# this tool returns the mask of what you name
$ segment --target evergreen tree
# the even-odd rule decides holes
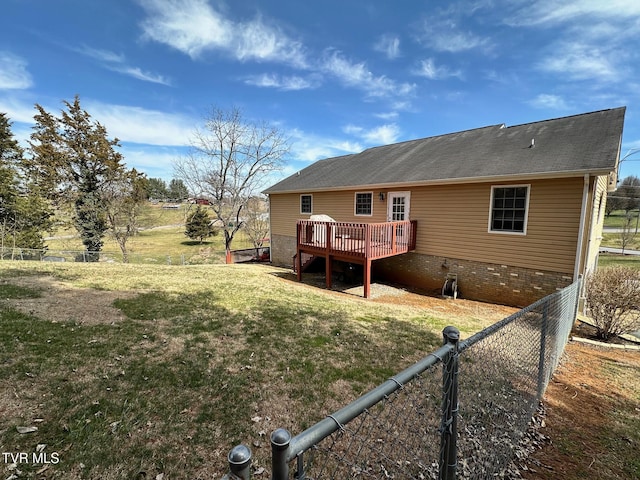
[[[188,190],[183,181],[179,179],[172,179],[169,184],[169,197],[173,200],[178,201],[186,200],[189,196]]]
[[[150,199],[158,200],[162,200],[166,199],[168,195],[168,191],[167,186],[165,181],[160,178],[148,178],[148,194]]]
[[[45,201],[29,189],[29,185],[21,178],[19,168],[23,161],[23,151],[11,133],[11,123],[5,113],[0,113],[0,246],[42,249],[44,245],[42,232],[49,227],[51,214]]]
[[[30,143],[31,157],[24,163],[30,180],[39,186],[43,194],[56,205],[74,205],[74,224],[80,235],[87,251],[96,252],[101,250],[105,233],[108,227],[106,220],[106,207],[103,196],[104,186],[126,173],[122,155],[114,149],[120,145],[118,139],[108,139],[106,128],[92,119],[88,112],[82,109],[77,95],[72,103],[64,101],[65,108],[57,118],[36,103],[37,113],[34,118],[36,122]]]
[[[205,238],[217,235],[217,230],[213,227],[212,222],[206,210],[199,205],[198,205],[196,209],[188,218],[185,227],[186,227],[185,234],[187,237],[193,240],[199,240],[200,244],[202,244]]]

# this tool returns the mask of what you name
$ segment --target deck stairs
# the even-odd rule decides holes
[[[306,272],[317,260],[324,259],[323,257],[320,257],[303,252],[301,254],[301,271]],[[297,274],[297,254],[293,256],[293,269]]]

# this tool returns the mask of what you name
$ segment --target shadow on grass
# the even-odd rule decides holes
[[[296,432],[328,414],[338,402],[343,405],[434,350],[440,344],[439,333],[430,331],[427,326],[370,311],[346,313],[340,301],[329,301],[323,296],[250,298],[229,309],[215,289],[193,293],[149,292],[113,302],[128,318],[118,323],[82,325],[44,321],[7,308],[0,311],[0,385],[19,391],[22,410],[4,416],[0,442],[21,451],[30,451],[36,443],[45,443],[50,451],[63,452],[61,464],[49,466],[53,478],[134,478],[143,470],[150,479],[161,473],[172,478],[194,478],[216,458],[221,472],[225,469],[225,457],[230,446],[256,437],[256,424],[250,419],[259,413]],[[15,427],[30,422],[35,418],[45,418],[33,436],[18,435]],[[33,475],[40,466],[26,465],[23,470]],[[271,402],[287,401],[286,408]],[[185,455],[184,451],[208,453]]]
[[[181,245],[190,246],[196,246],[205,247],[210,246],[215,244],[215,242],[207,241],[199,242],[201,241],[193,240],[188,240],[180,242]]]

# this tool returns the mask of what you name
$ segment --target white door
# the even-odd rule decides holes
[[[387,221],[392,222],[409,220],[410,196],[410,192],[388,192],[388,202]],[[402,224],[395,227],[395,234],[397,245],[405,245],[408,241],[407,228],[406,230]]]
[[[388,202],[387,221],[391,222],[394,221],[402,221],[409,220],[410,192],[388,192]]]

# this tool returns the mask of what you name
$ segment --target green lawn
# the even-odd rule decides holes
[[[382,303],[330,292],[292,281],[290,271],[259,265],[164,266],[109,264],[82,264],[0,261],[0,444],[5,452],[33,452],[38,444],[46,445],[46,452],[59,454],[60,463],[48,467],[45,478],[86,479],[155,478],[219,478],[226,468],[226,453],[240,441],[252,445],[257,465],[264,465],[269,453],[267,434],[281,426],[297,433],[435,349],[441,342],[441,329],[452,322],[467,336],[499,319],[475,307],[450,319],[419,307]],[[24,478],[42,478],[35,473],[42,465],[20,465]],[[16,427],[37,426],[36,433],[19,434]]]
[[[635,268],[640,268],[640,256],[605,254],[601,253],[599,256],[599,260],[598,263],[599,267],[604,267],[617,265],[621,265],[630,267]]]
[[[189,211],[189,205],[182,204],[179,209],[165,209],[160,206],[147,205],[140,218],[141,231],[129,240],[127,244],[131,263],[151,263],[160,264],[185,262],[190,264],[213,263],[219,263],[224,262],[224,236],[222,232],[217,235],[206,240],[201,244],[186,237],[184,233],[184,220]],[[55,238],[45,241],[49,252],[53,255],[60,251],[68,251],[81,252],[84,248],[79,238],[75,236],[73,231],[60,231],[60,238]],[[102,250],[110,258],[120,261],[122,256],[119,246],[112,237],[106,235],[104,239],[104,246]],[[232,246],[233,249],[251,248],[252,244],[242,230],[236,233]]]
[[[604,221],[604,227],[618,228],[622,227],[626,221],[626,215],[625,211],[621,210],[617,210],[612,212],[609,216],[605,216]],[[630,215],[635,219],[638,215],[638,210],[634,211],[629,211]],[[633,220],[633,225],[635,225],[635,220]]]

